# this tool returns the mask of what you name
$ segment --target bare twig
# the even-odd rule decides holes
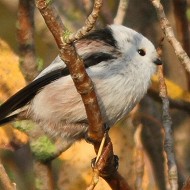
[[[169,113],[169,101],[167,95],[167,88],[164,80],[163,71],[163,67],[164,66],[160,65],[158,71],[159,78],[160,96],[162,100],[163,106],[162,108],[163,112],[162,118],[163,116],[163,125],[165,133],[164,146],[164,148],[165,150],[168,169],[168,174],[169,182],[171,186],[171,190],[177,190],[178,188],[178,174],[177,169],[174,152],[173,138],[172,135],[172,127],[171,129],[172,122],[171,117]]]
[[[104,133],[104,136],[101,142],[97,155],[95,162],[96,165],[99,160],[102,154],[104,146],[105,146],[105,142],[107,134],[108,133]]]
[[[34,0],[26,0],[28,1],[23,0],[19,0],[18,13],[18,17],[17,34],[19,46],[20,60],[21,69],[24,75],[27,82],[29,82],[34,79],[34,77],[38,74],[35,54],[34,39],[34,6],[35,8]]]
[[[168,162],[168,174],[169,180],[171,187],[172,190],[177,190],[178,188],[178,179],[177,168],[175,160],[173,143],[172,132],[171,126],[172,124],[171,118],[169,114],[169,101],[167,95],[167,91],[163,75],[163,67],[159,65],[159,71],[160,91],[160,96],[162,100],[163,104],[163,124],[165,132],[165,139],[164,146]],[[179,60],[185,67],[188,72],[190,72],[190,59],[187,54],[183,49],[181,45],[177,40],[175,37],[173,30],[168,20],[165,15],[163,7],[159,0],[150,0],[155,8],[160,22],[161,27],[168,40],[174,49],[177,56]]]
[[[75,42],[74,41],[79,39],[86,34],[93,28],[96,21],[99,15],[100,9],[102,6],[102,0],[95,0],[94,5],[92,12],[86,20],[85,23],[85,25],[74,34],[71,34],[67,40],[66,42],[69,43]]]
[[[0,163],[0,182],[2,185],[3,189],[10,190],[16,190],[16,184],[14,183],[12,183],[7,174],[4,167],[3,166],[1,162]]]
[[[168,40],[174,49],[177,56],[179,60],[185,67],[188,72],[190,72],[190,59],[187,54],[183,49],[181,45],[177,39],[176,39],[172,28],[167,18],[166,17],[162,4],[161,5],[160,0],[150,0],[155,8],[160,22],[161,27]]]
[[[114,24],[122,24],[124,20],[126,13],[127,6],[128,4],[128,0],[120,0],[116,16],[114,19]]]

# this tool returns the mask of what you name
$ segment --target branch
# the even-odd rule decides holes
[[[160,96],[162,100],[163,106],[162,108],[163,112],[162,118],[163,120],[163,125],[165,133],[164,147],[166,155],[167,164],[168,168],[168,176],[171,187],[171,190],[177,190],[178,188],[178,174],[177,169],[174,152],[173,138],[172,135],[172,127],[171,129],[172,124],[171,117],[169,113],[169,101],[167,95],[167,88],[164,80],[163,71],[163,66],[161,65],[158,70],[159,80]]]
[[[34,0],[19,0],[18,13],[18,17],[17,34],[19,46],[19,51],[20,57],[19,55],[20,61],[21,69],[24,75],[27,82],[28,82],[32,81],[37,74],[38,74],[35,54],[34,39],[34,6],[35,8]]]
[[[94,2],[94,6],[92,12],[88,17],[85,22],[85,25],[74,34],[71,34],[66,42],[69,43],[71,43],[79,39],[88,33],[94,26],[97,19],[99,15],[100,10],[102,6],[102,0],[95,0]]]
[[[128,0],[120,0],[116,16],[114,19],[114,24],[122,24],[124,20],[126,14],[126,10],[128,5]]]
[[[36,0],[36,5],[39,9],[48,27],[52,33],[55,39],[60,51],[60,56],[67,66],[70,72],[72,78],[76,87],[82,98],[86,111],[89,123],[89,137],[95,140],[100,142],[103,135],[103,121],[101,117],[100,111],[97,100],[96,95],[93,89],[93,84],[91,80],[86,73],[83,61],[77,54],[74,47],[72,45],[70,40],[69,40],[70,44],[65,43],[65,39],[67,38],[66,33],[68,31],[62,22],[58,14],[53,5],[50,5],[51,1],[47,1],[41,0]],[[100,5],[101,1],[97,1],[96,5]],[[88,30],[91,26],[90,27],[86,26],[87,27],[83,27]],[[89,18],[97,18],[93,16],[89,16]],[[90,23],[92,22],[86,22],[86,24]],[[72,36],[69,39],[73,39]],[[79,31],[83,31],[82,29]]]
[[[65,37],[67,33],[65,32],[68,32],[66,27],[63,24],[56,10],[55,11],[55,7],[51,5],[52,1],[39,0],[35,0],[36,4],[36,6],[40,11],[41,15],[42,15],[47,26],[51,32],[54,37],[54,38],[59,49],[63,48],[65,43],[64,40],[64,35]]]
[[[93,84],[86,72],[83,61],[78,55],[72,43],[86,34],[91,30],[98,16],[102,2],[101,0],[97,0],[94,2],[94,6],[93,10],[91,14],[87,19],[85,23],[85,26],[81,28],[78,32],[72,35],[67,36],[68,31],[62,22],[58,14],[55,9],[51,4],[51,1],[40,0],[36,0],[36,4],[40,11],[49,29],[52,33],[55,39],[59,49],[61,58],[67,66],[69,70],[74,83],[77,90],[81,96],[85,107],[89,125],[88,132],[88,136],[92,141],[96,152],[98,152],[99,147],[104,134],[103,119],[102,119],[96,95],[93,89]],[[103,152],[102,156],[106,162],[107,165],[101,166],[104,168],[103,173],[106,174],[108,181],[112,185],[114,179],[118,183],[114,187],[117,189],[119,183],[122,183],[122,187],[125,184],[122,177],[116,172],[114,174],[109,172],[111,167],[113,169],[110,171],[115,171],[114,166],[114,160],[113,149],[110,149],[110,146],[108,146],[109,153],[109,160],[106,159]],[[112,145],[108,135],[106,139],[105,147],[110,144]],[[100,176],[102,175],[102,171],[98,169]]]
[[[174,32],[164,12],[164,10],[162,4],[161,5],[160,0],[150,0],[155,8],[157,13],[157,15],[159,19],[161,27],[170,44],[171,44],[174,49],[175,53],[179,60],[185,67],[188,72],[190,72],[190,59],[187,54],[184,50],[179,42],[176,38],[174,34]]]

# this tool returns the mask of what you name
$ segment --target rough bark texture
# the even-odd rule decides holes
[[[102,138],[104,133],[104,129],[103,122],[98,104],[96,95],[93,89],[93,85],[91,80],[88,76],[85,70],[84,66],[83,61],[77,54],[72,44],[74,40],[78,39],[87,33],[93,26],[96,20],[102,1],[98,0],[94,2],[94,8],[91,15],[88,17],[84,27],[81,29],[79,29],[77,33],[73,35],[63,36],[66,30],[65,26],[62,23],[60,18],[51,4],[46,1],[42,0],[36,0],[36,4],[40,11],[48,27],[52,33],[55,39],[60,51],[60,56],[67,66],[70,72],[71,76],[78,91],[81,96],[86,110],[89,126],[88,136],[92,141],[96,152],[98,152]],[[100,176],[106,176],[109,180],[107,181],[113,189],[118,189],[118,187],[122,187],[119,189],[129,189],[128,185],[124,181],[122,177],[115,171],[115,167],[113,151],[112,145],[109,137],[107,137],[104,150],[102,156],[105,160],[104,164],[99,168]],[[94,167],[98,168],[98,164]]]

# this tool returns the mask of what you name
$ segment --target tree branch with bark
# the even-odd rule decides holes
[[[168,178],[171,186],[171,190],[177,190],[178,188],[178,174],[176,162],[174,152],[173,131],[172,133],[172,120],[169,111],[169,101],[167,95],[167,88],[164,79],[163,70],[163,66],[159,66],[158,72],[160,85],[160,96],[162,100],[162,114],[163,126],[165,133],[164,145],[164,149],[166,154],[166,158],[168,169]]]
[[[190,72],[190,59],[187,54],[182,47],[180,43],[176,38],[174,34],[174,32],[165,14],[162,4],[161,5],[160,0],[150,0],[154,7],[157,13],[158,18],[160,23],[160,25],[167,39],[174,49],[176,55],[181,63],[182,64],[183,64],[188,72]]]
[[[81,96],[85,107],[89,125],[88,134],[89,138],[93,143],[96,153],[98,152],[100,145],[102,139],[105,131],[104,124],[99,107],[96,95],[94,91],[93,84],[86,72],[83,61],[78,55],[73,45],[74,41],[79,39],[90,31],[94,25],[99,13],[102,4],[102,0],[96,0],[94,3],[94,7],[92,12],[85,22],[85,25],[74,34],[69,34],[68,29],[64,25],[61,20],[57,12],[54,7],[51,3],[51,1],[40,0],[36,0],[36,5],[40,11],[49,29],[53,35],[59,49],[61,58],[67,66],[69,70],[74,83],[77,90]],[[109,184],[113,189],[118,189],[118,187],[122,187],[119,189],[129,189],[128,185],[120,175],[118,172],[113,173],[115,170],[114,160],[115,158],[113,153],[112,144],[108,135],[106,135],[106,139],[105,146],[102,152],[102,156],[107,155],[107,159],[104,157],[105,160],[99,169],[99,161],[94,167],[99,170],[99,175],[103,177]],[[110,167],[112,169],[110,172]],[[103,159],[99,159],[100,161]]]
[[[178,179],[177,168],[175,160],[173,142],[172,132],[171,125],[172,124],[170,115],[169,114],[169,101],[167,97],[167,89],[164,80],[163,74],[163,70],[162,66],[159,66],[160,95],[163,103],[163,123],[165,131],[165,150],[167,155],[168,167],[168,176],[171,187],[172,190],[177,190],[178,188]],[[159,0],[150,0],[154,7],[157,13],[158,18],[160,23],[160,25],[167,39],[171,45],[174,49],[175,53],[179,60],[181,64],[183,64],[188,73],[190,72],[190,59],[185,51],[182,47],[180,43],[176,38],[174,34],[174,32],[167,18],[166,17],[163,7]],[[176,4],[176,0],[174,3]]]

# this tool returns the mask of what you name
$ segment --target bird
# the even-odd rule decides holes
[[[151,77],[156,71],[157,65],[161,65],[162,63],[153,44],[146,37],[132,29],[122,25],[116,25],[112,24],[100,29],[97,29],[87,34],[80,39],[74,42],[75,48],[79,56],[83,59],[87,74],[89,75],[93,83],[98,102],[104,122],[111,127],[129,113],[140,101],[146,93],[151,81]],[[73,81],[65,64],[58,55],[51,64],[40,73],[34,80],[11,97],[0,106],[0,124],[1,126],[9,122],[13,122],[19,120],[31,120],[44,130],[46,134],[52,138],[61,138],[63,145],[63,151],[67,150],[73,143],[85,138],[88,130],[88,121],[83,102],[80,95],[75,88]]]

